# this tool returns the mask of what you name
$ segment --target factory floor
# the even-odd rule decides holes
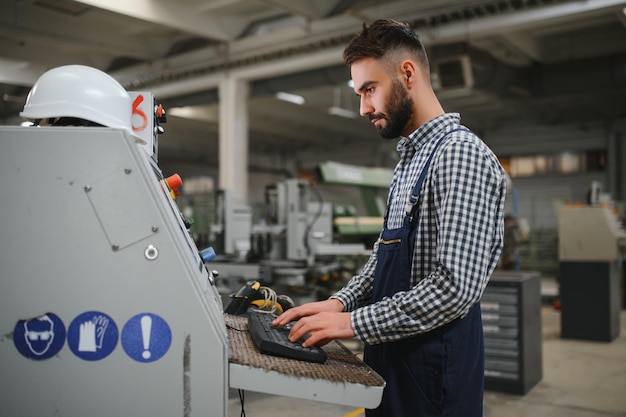
[[[485,391],[484,400],[484,417],[626,417],[626,310],[622,310],[620,318],[621,328],[620,335],[611,343],[564,339],[560,338],[560,312],[547,303],[542,307],[543,357],[543,379],[524,396]],[[248,391],[244,393],[244,415],[236,389],[231,391],[229,406],[229,416],[266,417],[364,417],[363,409],[285,397],[266,395]],[[542,288],[542,295],[550,295],[554,290],[553,283],[545,279]]]

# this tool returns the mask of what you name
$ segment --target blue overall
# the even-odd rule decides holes
[[[426,333],[395,341],[365,346],[364,361],[387,381],[381,404],[377,409],[366,410],[366,416],[404,417],[456,416],[473,417],[482,416],[484,372],[484,353],[482,321],[480,307],[477,302],[466,316]],[[413,206],[405,216],[403,226],[398,229],[388,229],[386,217],[377,255],[377,262],[373,284],[373,303],[386,296],[390,297],[400,291],[408,291],[411,287],[411,267],[416,231],[417,220],[414,215],[418,197],[434,153],[450,132],[439,138],[421,173],[413,190],[410,202]]]

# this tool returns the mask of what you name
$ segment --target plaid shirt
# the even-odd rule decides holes
[[[503,243],[503,216],[506,187],[504,171],[492,151],[472,132],[461,130],[450,134],[434,155],[415,211],[419,214],[411,272],[411,288],[375,303],[370,302],[377,256],[378,242],[374,246],[372,254],[360,273],[356,275],[333,297],[343,302],[346,311],[351,311],[351,323],[356,334],[364,343],[371,344],[392,341],[429,331],[466,315],[470,308],[479,301],[490,276],[497,264]],[[459,114],[451,113],[437,117],[419,128],[407,138],[402,138],[397,144],[400,160],[395,168],[390,188],[387,227],[393,229],[402,227],[405,205],[421,171],[437,140],[442,135],[460,126]]]

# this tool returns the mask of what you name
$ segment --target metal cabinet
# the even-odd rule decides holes
[[[562,338],[609,342],[617,338],[620,332],[620,270],[618,262],[562,261],[560,265],[560,293],[562,306],[561,323],[561,334]]]
[[[542,349],[540,272],[521,272],[495,271],[481,299],[481,306],[485,344],[485,389],[523,395],[542,379]]]

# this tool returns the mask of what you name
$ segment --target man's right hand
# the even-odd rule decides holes
[[[308,303],[301,306],[292,308],[286,311],[273,321],[273,325],[283,326],[292,321],[297,320],[290,330],[289,340],[293,342],[307,334],[310,336],[301,344],[305,347],[316,345],[321,346],[335,339],[345,339],[354,337],[355,333],[351,325],[350,312],[343,312],[344,308],[343,303],[337,299],[329,299],[324,301]]]
[[[321,301],[308,303],[295,307],[289,309],[284,312],[275,319],[272,324],[275,326],[283,326],[292,321],[298,320],[299,318],[309,316],[323,312],[344,312],[344,305],[339,299],[329,299]]]

